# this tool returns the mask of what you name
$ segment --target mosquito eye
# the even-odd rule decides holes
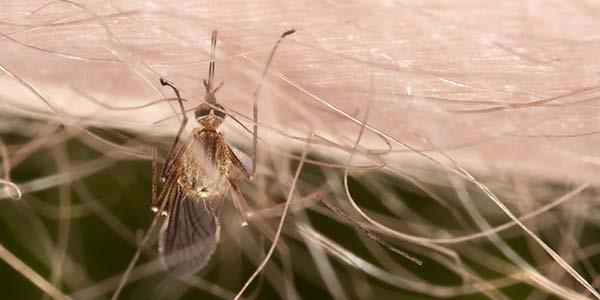
[[[226,115],[225,110],[221,105],[217,104],[215,109],[214,112],[215,115],[221,118],[225,118]]]
[[[210,112],[211,108],[207,107],[203,107],[198,109],[195,111],[195,118],[197,119],[201,117],[207,116]]]

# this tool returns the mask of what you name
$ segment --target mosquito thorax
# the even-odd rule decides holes
[[[226,115],[225,110],[220,104],[211,105],[207,103],[201,103],[195,111],[195,116],[196,120],[202,127],[206,129],[210,129],[214,130],[220,126],[224,120]]]

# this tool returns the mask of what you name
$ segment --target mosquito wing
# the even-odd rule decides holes
[[[244,165],[239,159],[235,153],[232,148],[227,145],[226,153],[227,157],[231,163],[237,170],[237,171],[243,175],[247,178],[251,178],[251,175],[247,170]]]
[[[215,250],[219,239],[220,231],[220,225],[217,218],[223,198],[201,199],[184,194],[181,188],[176,184],[171,194],[166,207],[167,218],[161,230],[159,238],[159,251],[168,270],[175,275],[188,275],[198,271],[204,267]]]

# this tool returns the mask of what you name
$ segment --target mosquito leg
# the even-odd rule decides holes
[[[171,161],[172,156],[177,146],[180,139],[182,133],[188,121],[188,120],[180,93],[178,89],[174,85],[162,78],[160,80],[161,85],[171,87],[174,91],[177,97],[178,102],[180,107],[183,119],[177,134],[170,150],[167,155],[167,160],[163,166],[160,177],[160,179],[163,183],[165,181],[166,171]]]
[[[248,212],[247,218],[252,222],[263,219],[273,218],[277,218],[281,216],[285,203],[280,203],[268,208],[264,208],[259,210]],[[313,192],[307,196],[300,198],[295,198],[290,201],[290,211],[296,211],[301,210],[310,207],[321,200],[322,196],[319,192]]]
[[[157,200],[158,202],[157,187],[157,180],[156,180],[158,175],[157,172],[157,156],[158,156],[156,147],[154,145],[152,148],[152,180],[151,178],[152,186],[152,193],[151,198],[152,196],[151,204],[151,208],[155,213],[158,209],[158,205]]]
[[[388,242],[375,233],[365,227],[348,215],[338,207],[323,197],[320,197],[320,202],[322,203],[331,210],[349,222],[352,226],[361,231],[369,237],[375,241],[379,243],[390,250],[398,254],[420,266],[422,265],[422,261],[399,249]]]
[[[241,219],[242,226],[247,226],[247,211],[248,205],[243,195],[239,189],[239,188],[235,182],[230,180],[231,188],[232,186],[231,192],[232,198],[237,212]]]
[[[257,155],[258,133],[258,96],[264,79],[277,49],[282,40],[287,36],[292,34],[296,31],[294,29],[284,32],[275,44],[272,49],[266,64],[263,70],[262,76],[253,95],[253,152],[253,161],[252,165],[251,178],[256,174],[257,162]]]

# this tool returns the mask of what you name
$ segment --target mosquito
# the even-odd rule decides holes
[[[199,125],[184,142],[180,141],[182,133],[188,121],[179,90],[171,83],[161,78],[160,84],[172,88],[177,98],[183,119],[160,175],[160,180],[164,185],[157,197],[153,198],[152,210],[167,216],[159,235],[159,251],[168,270],[173,273],[182,275],[195,273],[205,266],[216,248],[220,234],[219,214],[228,191],[244,226],[247,224],[246,217],[247,204],[238,186],[239,179],[250,179],[256,172],[257,124],[257,107],[256,103],[260,87],[278,46],[283,39],[296,31],[290,30],[283,33],[273,47],[254,95],[253,158],[252,171],[248,172],[226,141],[222,133],[217,130],[227,116],[225,108],[218,103],[215,94],[223,85],[222,81],[218,86],[214,87],[215,63],[215,55],[217,40],[217,31],[212,31],[211,42],[211,56],[207,78],[203,81],[206,92],[204,102],[197,106],[194,112],[195,118]]]

